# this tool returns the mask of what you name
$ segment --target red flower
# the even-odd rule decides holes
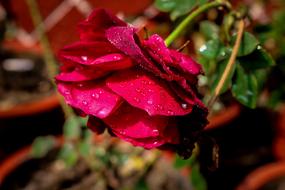
[[[201,66],[188,56],[175,50],[171,50],[166,47],[162,38],[156,34],[143,41],[139,40],[136,34],[136,29],[128,25],[124,22],[102,9],[97,9],[84,21],[79,24],[80,41],[66,47],[59,52],[59,58],[62,64],[60,73],[56,78],[59,92],[63,95],[68,104],[89,116],[88,126],[100,134],[106,127],[112,134],[137,146],[141,146],[148,149],[168,144],[182,150],[191,145],[193,132],[201,130],[206,124],[207,109],[196,95],[197,76],[201,73]]]

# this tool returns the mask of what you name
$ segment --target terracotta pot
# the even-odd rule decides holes
[[[209,116],[209,123],[205,128],[205,130],[209,130],[217,128],[226,124],[227,124],[233,120],[238,117],[241,111],[241,107],[239,104],[235,103],[233,104],[232,104],[221,111],[219,113],[212,115]]]
[[[22,103],[14,106],[8,109],[1,109],[0,107],[0,118],[8,118],[22,116],[26,116],[47,111],[48,111],[59,106],[59,99],[57,94],[56,93],[52,93],[52,94],[42,98],[28,102]],[[4,41],[2,45],[4,49],[10,50],[14,52],[25,53],[31,53],[36,55],[40,55],[42,54],[42,50],[41,49],[38,45],[30,46],[26,46],[22,44],[15,40],[11,40],[7,41]]]
[[[236,189],[237,190],[257,190],[274,180],[280,179],[282,176],[284,179],[285,175],[285,163],[284,161],[282,162],[278,162],[265,165],[257,169],[248,175],[245,179]],[[282,190],[284,188],[283,186]]]
[[[0,108],[0,118],[9,118],[22,116],[26,116],[35,114],[40,113],[51,110],[56,107],[59,106],[59,101],[57,93],[52,95],[41,99],[26,103],[23,103],[15,106],[11,108],[6,110],[1,110]]]
[[[29,156],[31,155],[32,147],[33,146],[29,145],[17,151],[1,162],[0,167],[0,188],[6,176],[7,176],[12,172],[24,162],[32,157]],[[57,138],[56,136],[56,146],[58,146],[62,145],[64,141],[62,136],[58,136]]]

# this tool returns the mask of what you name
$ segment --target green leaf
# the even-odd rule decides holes
[[[222,47],[221,41],[220,43],[219,39],[213,39],[206,42],[206,43],[199,48],[199,53],[205,57],[211,60],[216,59],[216,58],[219,54],[220,51]]]
[[[261,92],[267,80],[268,74],[269,74],[269,70],[267,69],[260,69],[253,71],[253,73],[257,81],[258,88],[258,92]]]
[[[200,168],[198,163],[197,162],[192,166],[191,175],[191,181],[195,190],[207,190],[207,185],[206,181],[202,175],[200,171]]]
[[[67,144],[64,144],[59,153],[58,157],[63,160],[66,165],[66,166],[71,167],[75,165],[78,159],[78,155],[73,145],[69,143],[65,143]]]
[[[196,0],[176,0],[176,5],[175,7],[170,14],[170,18],[173,20],[177,19],[177,18],[190,12],[198,3],[198,1]]]
[[[165,12],[170,12],[170,16],[172,20],[174,20],[181,16],[186,14],[190,12],[195,7],[206,3],[208,1],[206,0],[155,0],[154,6],[155,5],[158,10]]]
[[[51,136],[47,136],[45,137],[37,137],[34,141],[32,145],[32,156],[38,158],[40,158],[46,155],[51,149],[55,147],[56,143],[56,140]]]
[[[204,35],[207,40],[214,39],[220,38],[219,37],[219,29],[218,25],[215,24],[215,23],[208,21],[204,21],[200,23],[200,32]]]
[[[247,55],[251,53],[256,49],[259,44],[259,41],[251,34],[247,32],[244,32],[239,49],[238,54],[238,56],[243,56]],[[237,34],[234,34],[231,40],[231,45],[233,46],[236,40]]]
[[[228,62],[228,59],[222,61],[217,64],[217,69],[213,77],[211,88],[212,93],[217,86],[219,82],[220,81],[226,67]],[[221,94],[227,91],[230,87],[232,83],[232,79],[235,71],[236,70],[236,66],[238,63],[238,61],[236,61],[227,79],[226,79],[224,84],[221,90],[220,94]]]
[[[258,48],[250,54],[246,56],[238,58],[239,61],[243,67],[247,70],[255,70],[270,67],[275,65],[275,61],[274,60],[269,53],[268,53],[260,46],[258,46]]]
[[[246,73],[242,66],[238,64],[236,70],[236,82],[235,80],[232,89],[233,96],[240,102],[246,106],[251,107],[249,108],[254,108],[256,107],[258,91],[258,86],[257,81],[253,73]]]
[[[182,158],[178,156],[177,155],[174,163],[174,167],[178,168],[189,167],[187,166],[192,166],[193,164],[196,160],[196,157],[193,153],[189,159],[182,159]]]
[[[80,123],[81,125],[79,118],[75,116],[76,117],[71,117],[66,120],[63,127],[64,133],[64,137],[66,137],[68,139],[75,139],[80,137],[81,133],[81,127]]]
[[[174,9],[176,5],[176,1],[174,0],[155,0],[155,4],[154,4],[156,8],[157,8],[161,11],[166,12],[168,12]]]
[[[81,155],[85,157],[89,156],[91,148],[92,148],[92,145],[90,143],[86,142],[80,142],[78,146],[80,154]]]

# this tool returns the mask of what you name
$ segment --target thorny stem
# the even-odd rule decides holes
[[[214,92],[208,103],[208,109],[210,110],[212,107],[215,101],[219,95],[230,73],[230,72],[233,68],[235,61],[240,45],[242,37],[244,30],[245,25],[243,20],[240,20],[238,24],[238,28],[237,37],[231,54],[230,58],[224,71],[218,83],[218,84],[214,90]]]
[[[216,7],[224,6],[225,7],[229,8],[232,6],[226,1],[214,1],[205,4],[199,7],[186,17],[171,33],[165,40],[166,47],[167,46],[169,46],[176,38],[180,36],[180,35],[191,22],[194,19],[202,13],[208,10],[209,9]]]
[[[53,53],[51,49],[50,44],[47,37],[45,33],[44,27],[42,24],[42,18],[38,8],[38,6],[35,0],[27,0],[27,2],[30,12],[34,26],[38,26],[36,31],[39,37],[40,44],[43,50],[43,56],[46,63],[47,68],[48,76],[52,82],[52,83],[54,87],[56,86],[54,80],[54,78],[57,73],[57,64],[53,55]],[[59,96],[60,104],[64,113],[66,118],[68,118],[75,115],[72,109],[66,105],[61,96]]]

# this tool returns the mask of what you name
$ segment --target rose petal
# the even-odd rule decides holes
[[[141,49],[138,45],[137,39],[135,39],[135,29],[131,27],[112,27],[107,30],[106,31],[106,36],[110,43],[111,43],[117,48],[129,56],[136,62],[142,66],[143,68],[156,74],[156,75],[160,75],[167,78],[167,76],[164,76],[157,66],[150,60],[144,54]]]
[[[132,60],[125,56],[121,54],[117,53],[113,53],[111,54],[110,54],[96,58],[93,62],[89,62],[90,66],[93,68],[104,70],[108,70],[108,71],[112,70],[125,69],[134,66]]]
[[[96,41],[105,39],[105,30],[110,27],[115,26],[127,26],[127,23],[126,23],[115,16],[113,15],[109,12],[103,9],[95,9],[85,21],[81,22],[78,26],[78,30],[80,35],[80,39],[83,40],[91,40]]]
[[[103,71],[86,68],[78,68],[78,67],[71,71],[67,72],[69,71],[64,72],[64,71],[61,72],[54,78],[58,81],[75,82],[86,81],[91,80],[102,77],[102,76],[106,75],[106,72],[103,72]]]
[[[107,55],[111,53],[119,53],[121,52],[109,43],[107,42],[85,42],[80,41],[72,44],[68,46],[66,46],[60,51],[58,55],[59,59],[63,62],[63,64],[66,62],[70,63],[70,62],[83,64],[84,65],[89,65],[95,60],[99,57]]]
[[[68,83],[58,82],[58,90],[64,97],[66,102],[70,105],[81,110],[87,114],[95,116],[99,118],[104,118],[108,116],[117,109],[117,107],[121,104],[122,100],[119,96],[113,93],[105,86],[104,82],[98,82],[94,82],[74,83]]]
[[[99,119],[95,117],[91,116],[89,116],[87,124],[88,128],[90,129],[97,134],[102,134],[104,132],[106,127],[103,122]]]
[[[151,76],[145,72],[136,70],[125,70],[121,72],[108,78],[106,82],[107,86],[122,97],[128,102],[132,105],[136,107],[144,110],[150,114],[148,115],[161,115],[170,116],[185,115],[190,113],[192,109],[192,104],[184,102],[178,101],[177,98],[169,88],[167,84],[155,77]]]
[[[182,53],[178,52],[175,50],[170,50],[171,54],[170,54],[173,60],[173,62],[178,64],[179,68],[181,68],[186,74],[197,75],[202,73],[202,68],[200,64],[199,64],[195,61],[189,56]]]
[[[104,121],[110,128],[114,134],[123,139],[137,146],[142,146],[146,148],[152,148],[160,146],[165,143],[177,143],[178,133],[174,127],[171,134],[172,135],[164,133],[168,123],[169,118],[161,116],[150,116],[142,110],[132,107],[126,103],[122,105],[115,113],[104,119]]]
[[[163,39],[158,35],[156,34],[153,35],[148,38],[148,39],[143,41],[143,45],[144,47],[158,63],[163,62],[168,63],[172,63],[172,58],[171,58],[169,49],[166,46]]]
[[[162,39],[159,35],[155,34],[151,36],[148,39],[143,41],[143,44],[146,49],[151,55],[158,63],[164,63],[170,66],[174,67],[178,69],[186,74],[195,75],[201,74],[202,70],[201,65],[196,62],[189,56],[179,52],[175,50],[168,49],[165,44],[163,39]]]

